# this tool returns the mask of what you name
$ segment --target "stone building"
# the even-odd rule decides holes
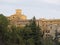
[[[16,13],[6,18],[10,19],[9,20],[11,25],[12,24],[17,26],[21,25],[24,25],[24,22],[26,22],[27,18],[23,13],[22,15],[22,10],[20,9],[16,9]]]
[[[57,30],[58,33],[60,33],[60,19],[43,19],[41,20],[40,18],[39,23],[41,28],[42,27],[43,32],[44,30],[45,36],[53,35],[51,36],[55,37],[55,31]]]
[[[55,30],[59,30],[57,31],[60,32],[60,19],[46,19],[42,18],[38,20],[36,20],[36,24],[38,25],[38,23],[42,31],[44,31],[45,35],[47,36],[51,34],[53,37],[55,33]],[[20,9],[16,9],[16,13],[6,18],[10,19],[9,20],[11,25],[22,26],[26,26],[24,25],[29,24],[29,21],[31,21],[27,19],[27,15],[26,17],[23,13],[22,15],[22,10]]]
[[[16,9],[16,13],[8,17],[8,18],[10,21],[15,20],[26,20],[27,18],[23,13],[22,15],[22,10],[20,9]]]

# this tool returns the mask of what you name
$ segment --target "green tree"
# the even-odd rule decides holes
[[[53,37],[51,36],[47,36],[49,37],[44,38],[43,43],[44,41],[44,45],[54,45]]]
[[[11,30],[10,28],[11,31],[6,31],[10,29],[8,29],[8,23],[9,25],[8,21],[9,22],[7,18],[2,14],[0,14],[0,37],[2,37],[3,42],[4,40],[5,45],[42,45],[42,33],[40,28],[38,24],[38,27],[36,24],[36,20],[34,16],[33,18],[30,22],[28,26],[27,24],[26,26],[22,28],[14,26],[15,25],[11,26]]]
[[[3,42],[5,41],[5,36],[8,29],[9,28],[7,28],[9,23],[7,22],[9,22],[7,18],[2,14],[0,14],[0,37]]]
[[[42,45],[42,33],[40,28],[38,24],[38,27],[36,24],[36,20],[34,16],[32,20],[31,20],[29,25],[26,25],[26,26],[23,32],[25,34],[23,35],[25,40],[26,40],[26,45],[38,45]],[[33,44],[31,44],[31,43],[32,43]]]
[[[30,25],[30,27],[32,31],[32,36],[35,42],[35,45],[42,45],[42,39],[41,41],[42,37],[42,33],[40,28],[39,25],[37,27],[36,22],[36,18],[34,16]]]
[[[0,14],[0,32],[7,29],[8,23],[8,19],[2,14]]]
[[[23,40],[23,35],[22,37],[23,33],[23,28],[17,27],[13,25],[12,27],[11,25],[11,32],[8,32],[7,37],[6,45],[25,45],[25,41],[24,43],[25,40]]]

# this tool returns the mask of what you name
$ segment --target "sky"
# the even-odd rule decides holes
[[[16,9],[22,9],[22,13],[27,16],[28,19],[30,19],[34,16],[38,19],[43,18],[52,19],[56,19],[54,18],[59,19],[60,19],[60,0],[0,0],[0,13],[4,14],[5,16],[9,16],[13,14],[14,14]]]

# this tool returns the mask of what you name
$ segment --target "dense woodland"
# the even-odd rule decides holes
[[[14,25],[13,25],[10,27],[8,27],[9,23],[9,20],[2,14],[0,14],[0,45],[55,45],[56,42],[55,42],[51,36],[49,37],[43,38],[44,34],[41,30],[41,29],[38,24],[37,26],[35,20],[36,22],[36,18],[34,16],[32,20],[31,18],[29,25],[25,24],[27,25],[24,27],[17,27]],[[59,42],[56,44],[59,45]]]

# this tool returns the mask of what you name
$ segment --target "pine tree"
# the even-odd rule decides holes
[[[41,30],[38,24],[38,27],[36,24],[36,18],[34,16],[30,24],[31,25],[29,25],[32,31],[32,37],[34,40],[35,45],[42,45],[42,41],[41,38],[42,40],[42,35]]]

